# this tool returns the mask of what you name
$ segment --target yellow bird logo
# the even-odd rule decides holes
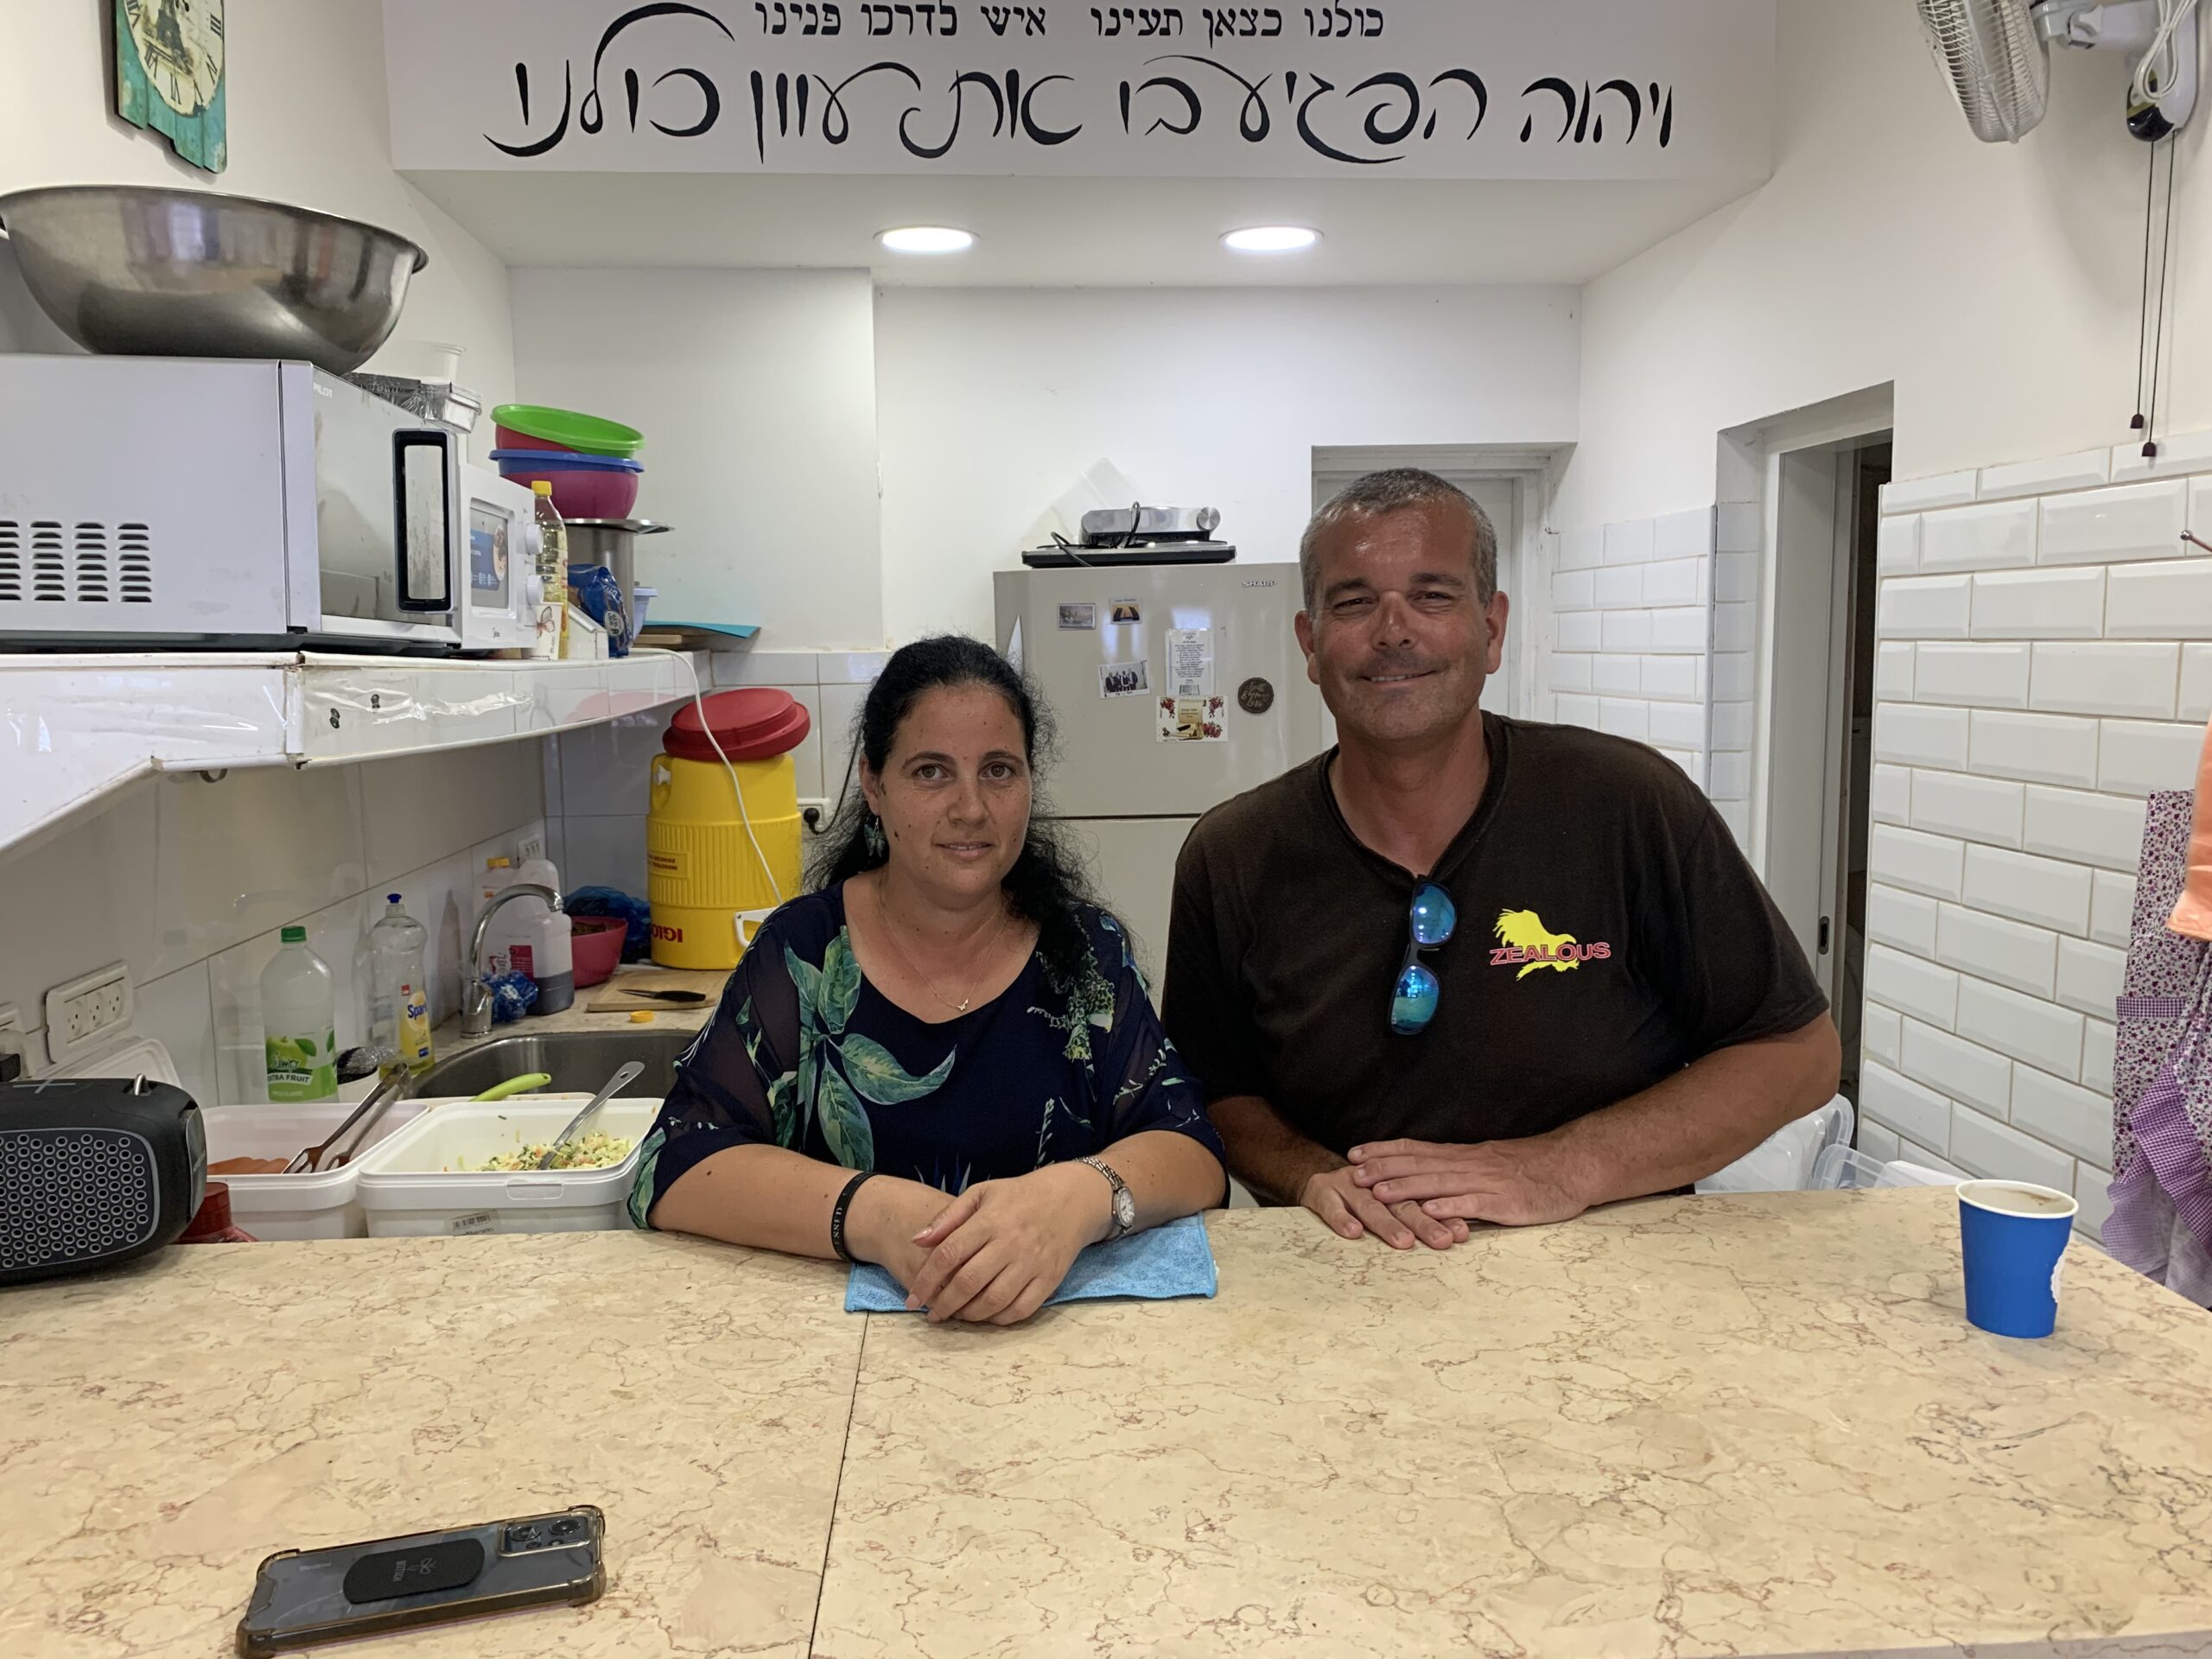
[[[1521,965],[1516,981],[1544,967],[1564,972],[1579,967],[1584,957],[1611,954],[1604,946],[1592,947],[1586,952],[1573,934],[1548,931],[1538,913],[1532,910],[1506,910],[1498,913],[1494,933],[1502,944],[1492,952],[1491,965]]]

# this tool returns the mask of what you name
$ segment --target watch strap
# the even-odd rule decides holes
[[[1109,1180],[1112,1192],[1109,1205],[1110,1228],[1107,1242],[1111,1242],[1125,1236],[1132,1228],[1123,1217],[1124,1199],[1133,1207],[1133,1195],[1122,1178],[1102,1159],[1095,1155],[1083,1158],[1079,1162],[1098,1172]]]

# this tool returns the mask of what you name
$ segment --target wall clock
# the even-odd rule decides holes
[[[117,112],[129,124],[162,133],[182,158],[211,173],[223,172],[227,163],[224,0],[116,0]]]

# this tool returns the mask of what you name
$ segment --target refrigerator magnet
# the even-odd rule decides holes
[[[1134,625],[1141,623],[1141,611],[1140,602],[1133,599],[1111,601],[1109,607],[1109,625]]]
[[[1141,661],[1136,663],[1100,664],[1097,670],[1101,698],[1112,698],[1149,695],[1147,663]]]
[[[1218,742],[1226,741],[1224,699],[1219,696],[1186,697],[1163,696],[1157,699],[1158,741],[1161,742]]]
[[[1058,628],[1065,631],[1095,631],[1096,625],[1096,607],[1095,603],[1060,603],[1058,607]]]

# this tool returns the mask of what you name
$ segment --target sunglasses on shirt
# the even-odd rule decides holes
[[[1422,952],[1440,948],[1452,938],[1456,925],[1456,907],[1448,892],[1437,882],[1424,880],[1414,891],[1408,913],[1408,944],[1394,986],[1390,1011],[1390,1028],[1400,1036],[1413,1036],[1425,1030],[1433,1020],[1440,1002],[1440,985],[1433,971],[1421,959]]]

